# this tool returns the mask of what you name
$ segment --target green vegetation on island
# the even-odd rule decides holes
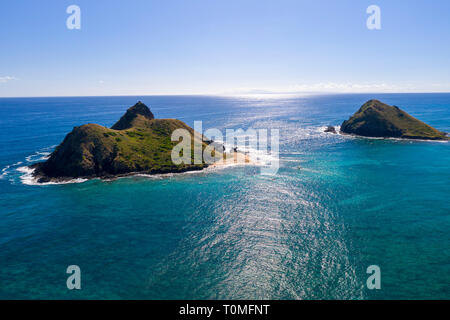
[[[343,122],[341,126],[341,133],[350,134],[361,136],[370,137],[398,138],[411,139],[438,140],[448,140],[447,134],[432,127],[410,115],[396,106],[391,106],[376,100],[370,100],[363,105],[350,119]]]
[[[47,161],[34,165],[34,176],[41,182],[57,180],[67,180],[75,178],[89,178],[98,177],[105,178],[136,173],[146,173],[150,174],[183,172],[193,170],[200,170],[206,167],[207,163],[195,164],[184,164],[176,165],[172,162],[171,155],[173,147],[180,141],[171,141],[171,135],[175,129],[187,129],[192,137],[192,147],[195,139],[202,139],[200,135],[194,135],[194,130],[183,122],[175,119],[155,119],[148,107],[140,101],[126,112],[116,124],[109,128],[94,124],[88,124],[76,127],[67,135],[62,143],[56,148]],[[210,142],[204,140],[200,142],[203,148]],[[193,161],[193,151],[191,157]]]

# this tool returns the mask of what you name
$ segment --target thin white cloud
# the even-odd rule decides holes
[[[296,85],[292,87],[293,91],[306,92],[378,92],[395,91],[401,89],[393,85],[388,84],[384,83],[342,83],[328,82],[326,83],[321,83],[302,85]]]
[[[5,83],[10,81],[17,80],[17,78],[10,76],[4,76],[0,77],[0,83]]]
[[[435,84],[429,85],[407,84],[395,85],[387,83],[347,83],[325,82],[324,83],[302,84],[293,85],[282,88],[237,88],[224,93],[227,94],[285,94],[299,94],[322,93],[385,93],[408,92],[446,92],[450,91],[450,84]]]
[[[237,88],[227,93],[234,94],[291,94],[314,93],[347,93],[370,92],[394,92],[399,90],[400,88],[395,86],[389,85],[385,83],[373,84],[340,83],[330,82],[325,83],[305,84],[292,85],[282,88]]]
[[[297,85],[292,87],[292,91],[307,92],[320,92],[343,93],[401,93],[424,92],[450,92],[450,84],[446,83],[437,83],[433,84],[421,83],[403,83],[399,84],[381,83],[339,83],[329,82],[327,83],[321,83],[310,85]]]

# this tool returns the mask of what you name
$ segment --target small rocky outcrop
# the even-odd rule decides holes
[[[327,126],[327,127],[324,131],[324,132],[329,133],[337,134],[337,132],[334,126]]]

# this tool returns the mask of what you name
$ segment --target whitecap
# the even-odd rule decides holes
[[[8,165],[4,168],[1,170],[0,179],[2,179],[8,175],[9,174],[9,170],[10,168],[18,166],[22,164],[24,162],[20,161],[13,164],[9,165]]]
[[[27,166],[23,166],[25,167],[20,167],[16,169],[19,172],[24,173],[20,178],[21,182],[26,185],[38,186],[53,185],[71,184],[74,183],[82,183],[88,181],[88,179],[78,178],[65,181],[56,182],[50,181],[52,182],[45,182],[41,183],[37,181],[36,177],[33,176],[35,169],[31,168]]]
[[[34,169],[31,168],[26,166],[25,166],[15,169],[19,172],[24,173],[21,177],[20,175],[20,180],[21,180],[23,184],[29,185],[33,185],[35,180],[35,179],[33,176]]]
[[[39,151],[35,153],[31,155],[30,155],[25,158],[27,162],[31,162],[44,161],[48,159],[51,153],[49,152],[48,152]]]

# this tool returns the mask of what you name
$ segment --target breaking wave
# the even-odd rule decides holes
[[[36,186],[55,185],[67,184],[78,183],[82,183],[88,181],[88,179],[86,179],[78,178],[65,181],[55,182],[45,182],[41,183],[37,181],[37,179],[33,176],[33,172],[36,170],[28,166],[24,166],[16,169],[19,172],[24,173],[24,174],[20,176],[20,179],[23,184],[28,185]]]

